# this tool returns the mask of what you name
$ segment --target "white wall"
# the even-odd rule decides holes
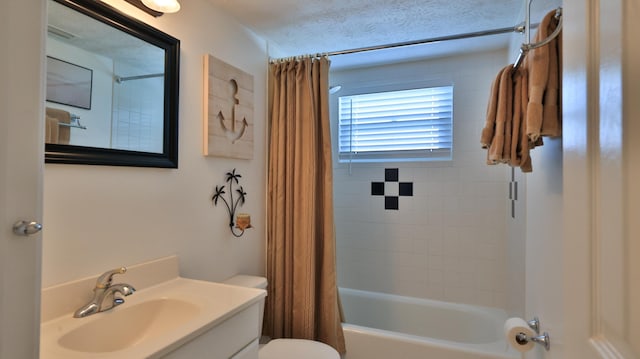
[[[511,314],[529,319],[539,316],[543,330],[551,333],[553,342],[553,334],[560,335],[563,326],[562,299],[563,284],[562,279],[563,214],[563,167],[562,138],[553,139],[544,137],[544,146],[534,148],[531,152],[533,164],[533,172],[526,174],[516,171],[516,180],[519,186],[519,198],[516,204],[516,218],[508,222],[508,240],[510,251],[508,266],[510,273],[509,284],[510,288],[517,287],[524,288],[524,293],[520,290],[510,291],[509,307]],[[552,10],[561,5],[562,1],[554,0],[532,2],[532,11]],[[525,40],[523,36],[514,36],[509,51],[510,61],[515,61],[520,45]],[[545,356],[540,347],[526,354],[528,358],[537,358]],[[531,23],[539,23],[541,19],[532,18]],[[535,29],[531,31],[532,41],[537,30]]]
[[[508,166],[486,166],[486,152],[480,148],[479,138],[484,122],[490,86],[496,74],[507,62],[506,50],[500,50],[432,60],[331,73],[331,85],[342,85],[342,90],[332,97],[332,125],[337,119],[337,96],[353,94],[359,89],[368,92],[397,89],[401,86],[425,86],[454,85],[454,161],[449,163],[352,164],[351,175],[346,164],[334,164],[334,186],[339,286],[457,302],[506,308],[506,224],[508,197],[507,176]],[[371,182],[384,181],[384,168],[398,168],[400,182],[413,182],[413,197],[399,197],[399,210],[384,210],[384,198],[371,195]]]
[[[80,48],[66,44],[50,35],[47,38],[46,51],[47,55],[92,70],[91,103],[90,110],[46,101],[46,106],[65,110],[80,117],[80,123],[88,128],[84,129],[70,128],[70,145],[110,148],[111,134],[111,119],[110,114],[112,106],[113,95],[112,91],[114,63],[112,59],[92,53]]]
[[[562,168],[561,157],[562,145],[560,139],[545,139],[545,145],[535,149],[531,152],[534,170],[531,174],[524,174],[517,169],[514,173],[518,188],[518,199],[515,203],[515,218],[509,217],[507,221],[508,274],[507,281],[508,292],[507,309],[509,314],[530,319],[535,315],[539,315],[538,311],[530,308],[531,301],[537,301],[541,296],[537,291],[544,291],[543,283],[538,273],[543,262],[561,259],[555,254],[549,255],[545,251],[546,242],[549,237],[557,239],[558,231],[562,223],[561,215],[562,205],[561,199]],[[509,61],[515,63],[521,44],[534,40],[537,28],[531,28],[530,37],[527,41],[525,34],[513,34],[509,48]],[[531,13],[545,13],[563,5],[561,0],[539,0],[531,3]],[[542,19],[533,17],[530,20],[533,25],[539,23]],[[523,8],[518,19],[525,19],[525,9]],[[555,251],[559,248],[555,242],[550,248]],[[544,271],[544,275],[553,275]],[[545,236],[539,239],[535,236]],[[560,298],[546,298],[556,300]]]
[[[563,214],[562,139],[545,139],[544,146],[536,148],[532,153],[532,158],[536,164],[533,172],[526,175],[526,243],[525,247],[526,259],[525,317],[529,319],[539,315],[543,329],[552,333],[557,333],[561,332],[563,315],[562,302],[562,295],[563,283],[562,279],[563,243]]]
[[[155,19],[118,0],[108,0],[114,5],[127,10],[136,17],[181,40],[179,132],[179,169],[166,169],[46,164],[44,181],[43,287],[95,274],[120,265],[129,265],[172,254],[180,256],[182,276],[208,280],[220,280],[239,272],[262,274],[264,265],[264,238],[265,154],[266,84],[267,62],[266,43],[204,0],[182,1],[182,11]],[[254,75],[255,148],[253,160],[235,160],[202,156],[202,57],[207,52]],[[242,211],[250,213],[255,227],[238,240],[229,233],[226,208],[213,206],[211,199],[215,185],[224,184],[224,174],[234,168],[242,175],[241,183],[249,194]]]

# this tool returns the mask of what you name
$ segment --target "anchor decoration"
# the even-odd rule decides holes
[[[252,75],[208,54],[204,56],[203,129],[203,155],[239,159],[253,159],[254,145],[254,79]]]
[[[233,105],[231,111],[231,128],[226,127],[224,115],[220,110],[217,115],[221,126],[227,138],[233,143],[234,143],[243,136],[248,125],[246,118],[247,117],[243,117],[241,124],[241,128],[236,133],[236,123],[235,112],[236,108],[239,104],[238,91],[238,85],[236,80],[232,79],[229,81],[231,84],[233,89],[233,93],[232,97]]]

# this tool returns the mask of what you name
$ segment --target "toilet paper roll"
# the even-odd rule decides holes
[[[520,352],[525,352],[530,350],[534,347],[535,343],[531,341],[524,342],[518,339],[518,334],[523,333],[529,338],[533,337],[537,334],[529,326],[525,320],[521,318],[510,318],[505,321],[504,327],[504,331],[507,342],[510,345],[515,349]]]

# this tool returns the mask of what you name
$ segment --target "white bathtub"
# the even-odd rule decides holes
[[[519,354],[507,346],[503,336],[503,326],[507,316],[503,310],[386,294],[344,288],[340,288],[340,296],[346,321],[343,325],[347,349],[347,353],[344,359],[386,359],[391,358],[414,359],[487,359],[520,358]]]

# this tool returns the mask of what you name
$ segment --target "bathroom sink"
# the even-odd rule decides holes
[[[228,329],[239,318],[247,318],[242,327],[242,333],[248,333],[238,345],[245,345],[259,334],[257,310],[258,303],[264,299],[265,291],[179,277],[138,291],[126,297],[124,303],[112,309],[82,318],[74,318],[72,312],[41,323],[41,332],[40,359],[109,358],[159,358],[173,353],[195,342],[202,342],[201,337],[206,337],[208,343],[218,342],[215,350],[222,350],[224,346],[241,336]]]
[[[141,341],[146,337],[159,336],[191,320],[200,312],[200,308],[194,304],[186,301],[167,298],[149,300],[111,312],[105,312],[101,320],[95,320],[82,325],[60,337],[59,344],[63,347],[74,351],[85,352],[112,352],[130,347]]]

